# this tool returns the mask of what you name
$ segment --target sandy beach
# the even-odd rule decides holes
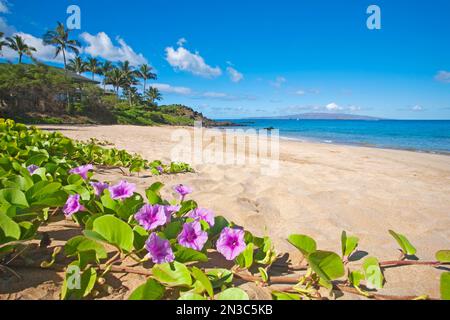
[[[340,235],[343,230],[360,238],[358,257],[375,256],[382,260],[396,260],[399,255],[398,246],[387,230],[392,229],[407,236],[417,249],[417,257],[423,260],[433,260],[436,251],[450,248],[450,156],[404,151],[301,142],[282,139],[280,143],[280,159],[278,175],[262,175],[260,165],[194,165],[195,173],[160,177],[150,177],[144,173],[126,179],[137,184],[141,192],[154,181],[161,181],[166,184],[165,195],[169,197],[173,194],[171,186],[181,183],[191,186],[195,190],[192,196],[202,207],[209,208],[258,235],[268,235],[272,237],[279,253],[289,252],[291,263],[297,264],[302,258],[285,239],[291,234],[306,234],[316,239],[320,249],[340,252]],[[172,141],[172,133],[180,128],[164,127],[111,126],[43,126],[42,128],[61,131],[69,137],[79,140],[94,138],[110,142],[117,147],[140,154],[149,160],[158,159],[170,161],[170,154],[177,142]],[[394,294],[427,294],[433,297],[439,297],[439,278],[441,271],[430,267],[412,266],[399,269],[386,269],[385,274],[387,284],[383,292]],[[124,178],[118,171],[104,171],[97,174],[97,178],[115,182]],[[193,128],[182,128],[191,132]]]

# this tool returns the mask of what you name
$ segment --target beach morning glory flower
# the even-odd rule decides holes
[[[28,172],[32,175],[40,168],[36,165],[31,165],[27,167]]]
[[[88,165],[81,166],[73,169],[68,172],[72,174],[77,174],[81,176],[84,180],[87,180],[88,178],[87,176],[88,172],[94,170],[94,168],[92,164],[88,164]]]
[[[174,189],[177,193],[181,195],[181,201],[183,201],[186,195],[188,195],[192,193],[194,191],[189,187],[181,184],[176,186],[175,185]]]
[[[212,227],[214,226],[215,222],[214,213],[211,211],[207,209],[201,208],[197,208],[190,212],[188,216],[196,221],[198,221],[202,220],[206,222]]]
[[[153,263],[158,264],[169,263],[174,262],[175,258],[169,241],[161,238],[155,233],[152,233],[149,238],[146,242],[145,247],[148,252],[149,252],[148,256],[152,259]]]
[[[243,230],[230,228],[226,227],[228,228],[224,228],[216,244],[217,249],[228,261],[234,260],[238,256],[246,249],[246,245],[244,239],[245,234]]]
[[[208,236],[206,232],[202,230],[201,224],[197,222],[188,223],[184,224],[182,232],[178,235],[178,242],[181,246],[199,251],[201,251],[208,239]]]
[[[178,212],[181,208],[182,207],[177,205],[175,206],[164,206],[164,211],[166,215],[167,221],[167,223],[170,223],[172,218],[172,215],[176,212]]]
[[[146,204],[136,213],[135,218],[138,222],[145,230],[150,231],[156,229],[157,227],[165,225],[167,222],[167,215],[164,207],[159,205],[154,205],[154,206]]]
[[[157,168],[156,166],[157,171],[161,174],[165,173],[164,172],[164,168],[163,170],[162,166],[158,166]]]
[[[84,206],[80,203],[80,195],[76,194],[78,195],[73,195],[69,196],[67,201],[64,207],[63,206],[63,211],[66,216],[69,217],[78,212],[83,211],[85,210]]]
[[[110,195],[111,193],[111,198],[115,200],[122,199],[126,199],[132,197],[136,189],[136,185],[134,184],[129,183],[126,181],[121,181],[116,185],[109,187]]]
[[[92,182],[90,183],[94,190],[96,196],[101,196],[103,193],[103,191],[109,188],[109,184],[108,183],[96,182]]]

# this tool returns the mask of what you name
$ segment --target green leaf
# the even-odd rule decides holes
[[[167,225],[163,231],[165,237],[169,240],[176,239],[180,232],[181,232],[183,224],[181,221],[173,221]]]
[[[214,289],[219,288],[226,284],[231,284],[233,280],[233,274],[230,270],[217,268],[215,269],[211,269],[206,272],[207,275],[210,279]]]
[[[345,275],[345,271],[343,263],[340,257],[336,253],[324,251],[315,251],[308,256],[308,261],[310,266],[316,274],[324,280],[330,282],[341,277]]]
[[[206,254],[203,253],[190,248],[187,248],[179,245],[175,245],[175,260],[181,263],[196,262],[208,262],[208,258]]]
[[[34,185],[30,190],[31,198],[36,199],[40,197],[47,196],[51,195],[60,190],[61,186],[62,186],[60,182],[55,182],[51,183],[47,181],[42,181]],[[27,194],[28,196],[28,191]]]
[[[222,292],[217,295],[216,299],[219,300],[235,301],[244,300],[249,300],[249,296],[246,292],[239,288],[229,288]]]
[[[33,239],[36,235],[36,231],[37,231],[39,227],[39,223],[33,223],[28,221],[24,221],[19,223],[20,229],[21,229],[20,234],[20,240],[29,240]]]
[[[359,271],[351,271],[349,275],[349,280],[351,284],[355,287],[359,287],[361,280],[365,279],[365,277],[363,273]]]
[[[82,185],[84,181],[82,177],[80,175],[76,174],[71,174],[67,179],[68,184],[71,185]]]
[[[231,226],[227,219],[222,216],[216,216],[215,218],[215,222],[214,226],[209,229],[208,232],[208,233],[210,237],[214,237],[220,234],[224,228]]]
[[[450,263],[450,250],[441,250],[436,253],[436,258],[439,262],[444,263]]]
[[[169,264],[169,263],[159,265],[155,265],[152,269],[153,274],[155,279],[162,283],[167,285],[173,287],[181,286],[188,287],[192,285],[192,279],[190,273],[188,269],[185,265],[175,261],[175,262]]]
[[[190,201],[185,201],[183,202],[181,207],[177,214],[178,217],[183,217],[184,215],[197,208],[198,206],[196,202],[192,200],[188,200]]]
[[[315,240],[308,236],[304,235],[290,235],[288,239],[289,243],[290,243],[294,246],[305,256],[307,256],[317,250],[317,245],[315,241]]]
[[[0,241],[3,242],[7,241],[18,240],[20,237],[21,233],[20,226],[7,215],[4,213],[0,212],[0,230],[2,231],[0,234]],[[4,237],[6,239],[1,239]]]
[[[450,300],[450,272],[446,272],[441,274],[440,283],[441,300]]]
[[[136,289],[133,292],[129,297],[128,300],[158,300],[162,299],[165,293],[165,287],[155,280],[153,279],[149,279],[146,283],[140,286]]]
[[[136,226],[133,228],[134,238],[134,243],[133,243],[135,250],[141,250],[145,245],[145,243],[149,237],[149,233],[142,227],[140,226]]]
[[[416,254],[416,249],[409,241],[404,235],[396,233],[395,231],[391,230],[389,230],[389,232],[394,238],[397,242],[401,248],[404,254],[407,255],[412,256]]]
[[[163,201],[162,200],[160,196],[152,190],[150,189],[148,189],[145,191],[148,202],[152,205],[159,204]]]
[[[91,239],[87,238],[83,236],[77,236],[69,240],[68,240],[64,248],[65,250],[65,254],[69,257],[73,256],[82,252],[89,252],[91,251],[95,253],[96,262],[100,262],[101,259],[107,259],[107,252],[103,245],[100,243]]]
[[[64,186],[63,189],[64,190],[69,193],[74,194],[79,194],[84,201],[89,201],[91,197],[91,193],[90,192],[86,187],[79,185],[66,185],[68,186]]]
[[[352,236],[347,236],[346,232],[344,231],[343,231],[341,236],[342,252],[342,256],[344,257],[348,257],[354,252],[358,245],[359,239],[359,238]]]
[[[134,236],[133,231],[129,225],[121,220],[111,215],[108,215],[97,218],[94,222],[93,225],[93,231],[100,235],[104,239],[109,243],[127,252],[131,252],[133,248],[133,244]]]
[[[206,298],[201,295],[197,293],[188,292],[181,295],[178,300],[191,301],[196,301],[207,300]]]
[[[244,251],[236,258],[236,262],[238,263],[240,267],[249,269],[253,264],[254,245],[253,243],[249,243]]]
[[[77,263],[70,264],[65,276],[61,291],[61,300],[76,299],[81,299],[86,297],[90,294],[96,283],[97,278],[97,274],[94,268],[90,268],[82,272],[81,272]]]
[[[25,195],[21,190],[13,188],[8,188],[0,190],[0,202],[5,203],[19,207],[24,208],[28,208],[29,206]]]
[[[274,299],[275,300],[298,300],[296,301],[302,300],[299,294],[287,293],[282,292],[278,292],[275,291],[271,293]]]
[[[38,154],[31,157],[26,161],[25,165],[28,167],[28,166],[33,165],[41,166],[43,162],[47,160],[48,158],[48,156],[43,154]]]
[[[269,277],[267,272],[265,268],[259,267],[258,269],[262,279],[264,283],[267,283],[269,281]]]
[[[192,274],[195,279],[200,282],[210,297],[213,298],[214,296],[213,288],[211,282],[207,276],[203,273],[203,271],[198,268],[194,266],[192,269]]]
[[[363,264],[363,268],[366,281],[366,286],[370,289],[383,289],[384,277],[378,261],[375,257],[369,257],[364,260]]]

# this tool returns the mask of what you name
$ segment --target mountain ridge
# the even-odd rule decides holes
[[[246,118],[249,119],[262,119],[285,120],[297,120],[295,119],[304,120],[363,120],[370,121],[387,120],[383,118],[362,115],[358,115],[341,113],[304,113],[302,114],[288,115],[284,116],[262,117]]]

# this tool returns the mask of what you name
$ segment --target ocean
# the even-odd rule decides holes
[[[355,120],[296,120],[262,119],[248,119],[238,120],[234,119],[229,121],[250,128],[260,129],[271,128],[279,129],[281,137],[299,140],[326,143],[354,145],[384,148],[400,149],[436,153],[441,153],[450,154],[450,120],[435,121],[421,120],[414,121],[398,120],[365,121]]]

